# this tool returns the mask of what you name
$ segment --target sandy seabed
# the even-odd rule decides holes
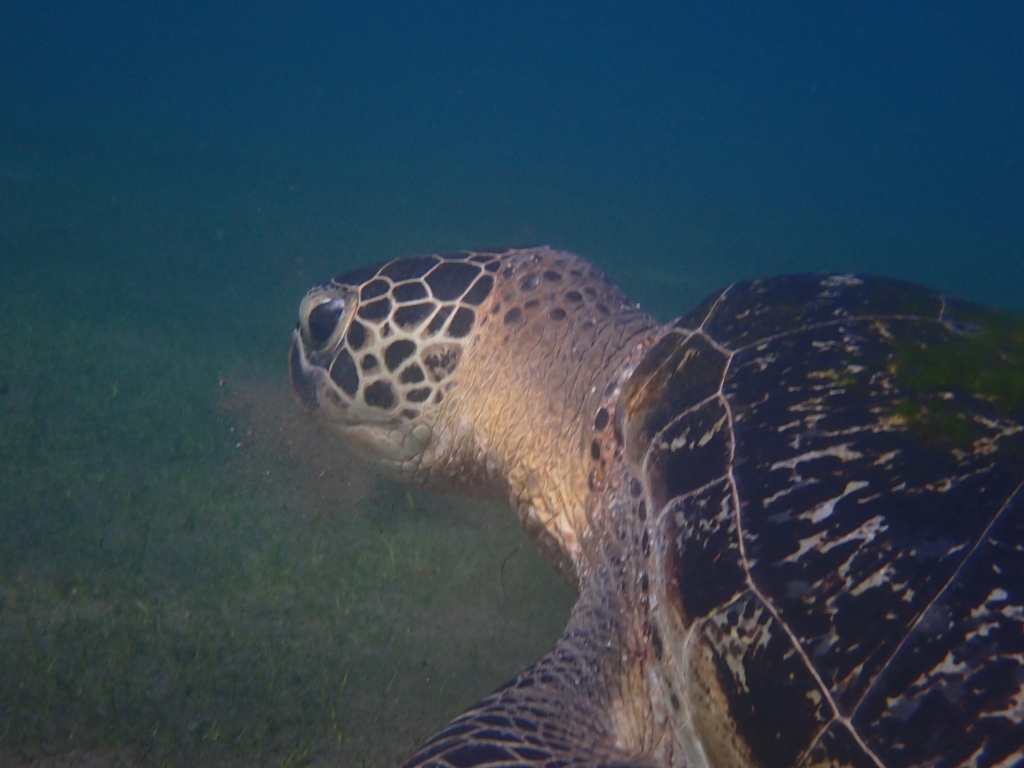
[[[288,333],[301,292],[319,278],[331,249],[294,241],[304,208],[264,212],[243,181],[190,179],[136,161],[10,152],[0,158],[0,590],[0,764],[12,766],[393,766],[433,730],[543,653],[563,628],[573,597],[531,549],[509,511],[500,505],[445,498],[388,484],[351,459],[291,402],[285,368]],[[287,198],[288,179],[273,182]]]

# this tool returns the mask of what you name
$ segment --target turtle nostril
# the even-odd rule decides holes
[[[334,299],[317,305],[309,312],[307,323],[310,340],[317,349],[327,342],[335,331],[338,321],[345,308],[345,302],[341,299]]]

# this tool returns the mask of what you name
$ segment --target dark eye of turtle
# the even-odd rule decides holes
[[[308,324],[310,339],[314,346],[320,347],[328,340],[335,330],[339,319],[345,308],[345,302],[341,299],[335,299],[315,306],[310,313],[308,319]]]

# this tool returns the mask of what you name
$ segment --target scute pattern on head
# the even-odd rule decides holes
[[[401,258],[377,266],[344,273],[311,290],[303,304],[300,330],[309,361],[327,369],[338,390],[327,395],[338,408],[368,408],[377,410],[379,419],[415,419],[423,407],[442,402],[445,395],[444,383],[456,368],[464,341],[477,321],[475,309],[490,295],[502,252],[462,253]]]
[[[541,247],[409,257],[343,274],[312,289],[303,300],[291,356],[293,385],[301,403],[348,436],[347,443],[387,467],[435,487],[466,486],[472,474],[475,493],[510,498],[535,542],[545,538],[548,525],[558,526],[557,542],[542,546],[562,568],[576,531],[586,480],[583,469],[563,459],[587,438],[571,417],[585,407],[597,408],[601,393],[592,391],[595,377],[619,376],[609,356],[630,355],[627,339],[650,332],[654,324],[591,264],[571,254]],[[567,505],[573,513],[553,522]],[[531,421],[545,424],[545,430],[534,432]],[[506,477],[509,463],[517,467]]]

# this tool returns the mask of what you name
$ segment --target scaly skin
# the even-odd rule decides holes
[[[569,253],[539,248],[477,255],[478,267],[455,270],[432,286],[435,296],[482,294],[475,281],[494,282],[478,304],[427,298],[421,317],[401,328],[397,303],[358,315],[360,307],[381,299],[379,291],[419,296],[406,279],[412,272],[438,268],[433,261],[395,271],[400,279],[375,283],[379,267],[342,276],[312,290],[303,302],[292,351],[292,377],[300,402],[327,420],[355,449],[395,476],[427,487],[508,500],[541,552],[582,594],[565,634],[553,651],[507,687],[468,712],[431,741],[409,765],[489,765],[492,758],[506,760],[488,740],[495,717],[531,718],[546,736],[506,724],[521,740],[520,765],[543,765],[555,758],[587,765],[655,765],[671,759],[660,692],[651,688],[649,629],[634,608],[648,597],[639,591],[639,533],[632,516],[620,510],[626,468],[615,433],[614,410],[621,386],[660,330],[655,321],[632,304],[591,264]],[[423,369],[434,386],[423,402],[411,401],[401,379],[409,366]],[[371,366],[370,376],[361,374],[367,356],[383,362],[395,340],[415,342],[415,350],[390,372],[385,365]],[[386,408],[367,401],[369,388],[384,379],[393,389]],[[464,325],[447,332],[458,312],[457,305],[473,312],[472,330],[463,336]],[[438,351],[458,364],[441,370],[426,358]],[[555,715],[544,722],[524,710],[533,707]],[[467,265],[473,254],[456,254],[451,263]],[[453,738],[450,732],[470,724],[476,729]],[[351,343],[353,321],[365,328]],[[449,748],[435,755],[435,745],[451,741]],[[412,280],[429,286],[429,275]],[[430,322],[440,315],[449,325]],[[607,536],[619,526],[622,536]]]
[[[768,768],[1024,767],[1024,412],[1023,321],[898,281],[851,275],[786,276],[731,285],[670,326],[657,326],[582,258],[541,248],[402,259],[342,276],[312,290],[304,299],[291,353],[292,382],[299,401],[333,425],[359,452],[406,481],[509,500],[532,539],[581,592],[565,633],[549,654],[428,741],[407,768],[555,767]]]

